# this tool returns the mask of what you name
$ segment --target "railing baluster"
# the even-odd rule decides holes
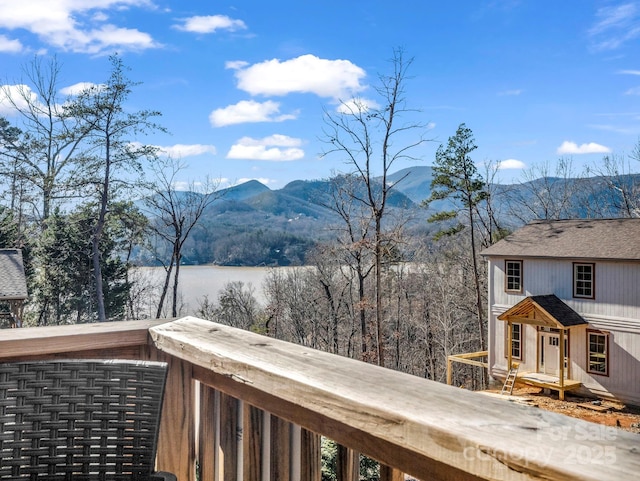
[[[238,404],[237,399],[220,392],[220,453],[221,457],[219,462],[223,471],[223,475],[221,481],[238,481],[238,476],[237,470],[238,466],[237,418],[238,414],[237,408]]]
[[[290,460],[291,456],[290,445],[290,430],[289,423],[273,415],[271,417],[271,479],[274,481],[290,481]]]
[[[216,409],[216,398],[220,395],[214,389],[201,383],[200,388],[199,422],[198,443],[198,457],[200,480],[206,480],[219,481],[219,476],[216,476],[215,462],[218,449],[217,445],[219,437],[219,410]]]
[[[301,481],[321,481],[321,436],[317,434],[304,429],[302,429],[301,436]]]
[[[243,461],[244,481],[261,481],[262,452],[263,434],[263,424],[262,422],[263,412],[245,402],[244,409],[244,452]]]
[[[291,451],[290,460],[290,481],[301,481],[301,475],[301,427],[294,424],[290,424],[290,453]]]
[[[261,464],[262,468],[261,475],[261,481],[271,481],[271,448],[272,444],[271,431],[271,426],[272,422],[270,413],[266,411],[262,411],[262,447],[261,452],[262,460]]]
[[[337,464],[337,481],[359,481],[359,454],[353,450],[338,444],[337,447]]]
[[[404,481],[404,474],[400,471],[392,468],[383,464],[380,464],[380,476],[379,481]]]
[[[244,481],[244,423],[245,409],[244,411],[245,402],[239,399],[236,399],[236,452],[235,456],[236,460],[236,481]]]

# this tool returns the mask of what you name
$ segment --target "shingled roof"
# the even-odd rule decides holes
[[[21,250],[17,249],[0,249],[0,300],[24,300],[28,298],[26,280]]]
[[[498,320],[510,320],[516,322],[522,322],[561,328],[568,328],[577,326],[586,325],[587,321],[554,294],[530,296],[517,303],[517,304],[498,316]]]
[[[640,218],[626,219],[592,219],[545,221],[533,221],[480,253],[485,256],[562,258],[613,260],[629,260],[640,261]]]

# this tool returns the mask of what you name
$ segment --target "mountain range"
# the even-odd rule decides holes
[[[183,262],[187,264],[213,263],[223,265],[280,265],[303,264],[308,251],[319,242],[330,241],[336,238],[336,226],[340,226],[340,219],[330,207],[334,202],[332,193],[335,183],[330,180],[292,181],[281,189],[273,190],[255,180],[217,191],[216,198],[203,214],[199,225],[185,245]],[[598,177],[575,179],[545,178],[514,185],[490,185],[494,197],[492,208],[499,223],[512,229],[529,219],[551,214],[555,217],[584,217],[595,216],[587,210],[595,205],[608,205],[608,211],[601,211],[599,215],[615,217],[620,208],[611,196],[615,189],[610,189],[612,182],[631,190],[640,186],[640,174],[613,178]],[[433,212],[450,209],[456,205],[450,200],[432,202],[427,210],[420,204],[430,196],[434,170],[429,166],[415,166],[390,174],[387,179],[395,186],[388,200],[389,213],[401,215],[408,220],[405,227],[414,235],[425,235],[436,228],[426,221]],[[355,193],[364,193],[363,186],[355,186]]]

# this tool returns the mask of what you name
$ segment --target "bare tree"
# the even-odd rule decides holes
[[[161,317],[172,276],[173,278],[171,312],[172,317],[176,317],[178,313],[178,294],[180,267],[185,243],[194,229],[200,221],[207,207],[218,198],[217,190],[220,182],[207,179],[199,183],[191,182],[187,191],[178,190],[176,184],[179,173],[186,167],[180,161],[170,158],[160,159],[160,162],[152,168],[156,178],[155,184],[151,187],[151,195],[145,199],[146,209],[151,220],[151,226],[153,233],[169,246],[168,260],[163,261],[165,277],[156,313],[156,319]]]
[[[589,201],[584,203],[585,209],[591,217],[640,217],[640,176],[634,173],[631,161],[640,162],[640,141],[628,157],[612,155],[608,155],[603,158],[602,164],[587,168],[587,175],[594,175],[595,179],[591,182],[587,193]],[[604,188],[604,192],[597,191]]]
[[[0,95],[17,113],[18,125],[12,130],[2,129],[6,135],[2,135],[0,154],[0,174],[10,181],[13,204],[25,194],[25,190],[33,193],[34,201],[32,208],[36,218],[43,222],[48,218],[56,200],[66,199],[78,195],[78,183],[85,179],[87,175],[75,175],[81,162],[80,147],[93,128],[92,124],[74,115],[65,99],[60,97],[59,77],[61,68],[55,57],[46,63],[39,57],[35,57],[24,69],[25,79],[13,84],[6,83],[0,87]]]
[[[572,166],[571,158],[560,158],[553,172],[548,163],[535,166],[523,173],[524,180],[519,187],[506,193],[510,214],[514,217],[525,223],[535,219],[548,220],[554,220],[576,216],[575,207],[575,202],[580,186]]]
[[[325,124],[324,139],[329,146],[323,155],[339,155],[344,157],[346,163],[352,167],[364,190],[354,190],[351,195],[355,201],[360,203],[368,209],[372,225],[370,242],[374,260],[375,286],[375,331],[377,363],[384,366],[384,347],[385,341],[382,336],[383,314],[382,289],[382,267],[385,239],[383,228],[383,220],[387,211],[389,195],[397,184],[388,182],[389,171],[399,160],[414,159],[411,153],[413,149],[424,142],[423,133],[425,126],[419,123],[402,123],[401,118],[413,110],[407,107],[405,95],[405,84],[408,78],[407,74],[412,61],[405,58],[402,49],[395,49],[392,61],[392,73],[388,75],[380,75],[376,91],[380,99],[381,107],[374,107],[363,99],[354,99],[348,102],[342,102],[339,111],[335,114],[325,111]]]

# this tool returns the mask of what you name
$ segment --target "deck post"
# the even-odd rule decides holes
[[[559,399],[564,401],[564,383],[565,371],[564,367],[565,353],[564,345],[565,333],[564,329],[560,329],[559,332],[559,394]]]

